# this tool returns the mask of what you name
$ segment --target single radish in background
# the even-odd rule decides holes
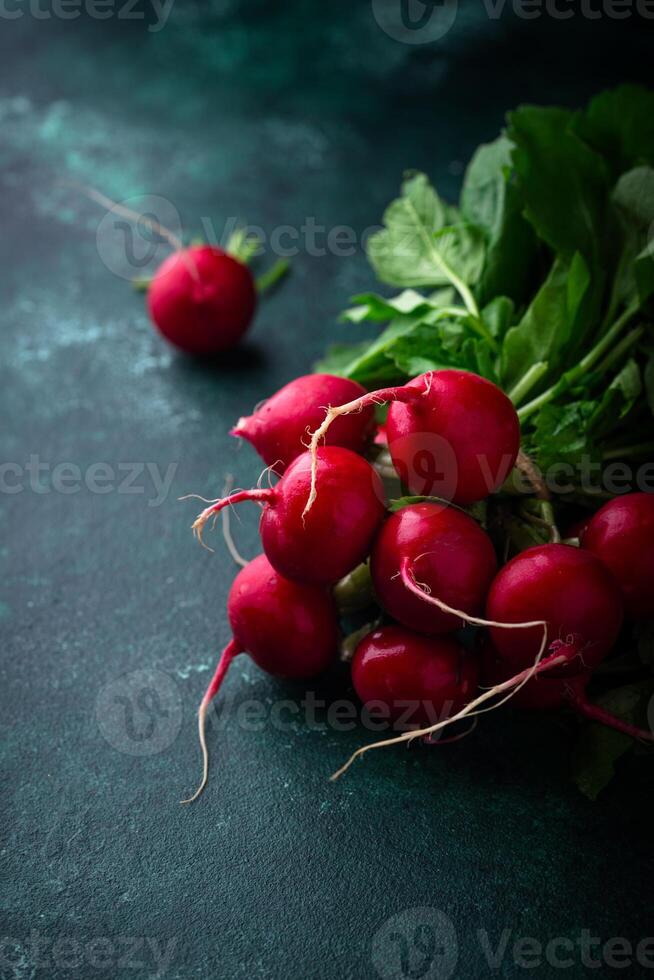
[[[257,290],[252,272],[245,264],[219,248],[205,245],[176,250],[157,269],[149,284],[147,301],[150,317],[164,337],[181,350],[196,355],[208,355],[223,352],[236,346],[250,326],[257,304]]]
[[[586,691],[592,673],[587,670],[571,676],[553,676],[547,673],[537,675],[516,691],[512,699],[512,706],[529,711],[553,711],[563,708],[569,708],[588,720],[596,722],[619,731],[632,737],[647,741],[654,741],[654,733],[630,724],[589,701]],[[488,640],[482,652],[482,677],[485,684],[495,684],[507,678],[507,669]],[[565,647],[579,650],[583,645],[579,638],[572,635],[561,641],[556,641],[552,646],[554,651]]]
[[[297,378],[286,385],[264,402],[249,416],[241,417],[230,433],[245,439],[251,443],[265,462],[281,475],[289,464],[307,449],[310,434],[322,421],[327,405],[346,403],[365,394],[365,389],[356,382],[329,374],[313,374]],[[359,413],[337,419],[324,443],[344,447],[356,452],[363,451],[374,424],[374,410],[370,406]]]
[[[424,591],[436,596],[449,606],[473,616],[482,614],[489,587],[497,570],[497,561],[491,540],[474,519],[455,507],[437,503],[425,502],[404,507],[386,520],[376,538],[372,553],[370,566],[375,591],[383,607],[392,617],[411,629],[426,633],[444,633],[461,628],[461,619],[425,601],[423,596],[408,588],[401,574],[402,567],[408,570]]]
[[[634,493],[615,498],[604,505],[591,519],[582,539],[582,547],[593,553],[609,568],[622,592],[627,615],[632,619],[654,619],[654,494]]]
[[[366,559],[376,532],[385,514],[382,481],[372,466],[361,456],[347,449],[330,446],[319,449],[317,475],[320,497],[311,513],[305,516],[303,512],[311,482],[312,461],[308,451],[296,458],[274,488],[243,490],[214,502],[202,512],[193,524],[194,531],[200,540],[205,523],[225,507],[244,501],[254,501],[264,505],[259,528],[264,551],[273,567],[287,578],[308,583],[330,585],[336,583]]]
[[[420,375],[403,386],[378,390],[340,406],[330,407],[322,424],[312,435],[311,449],[314,454],[335,419],[372,406],[390,402],[386,427],[389,451],[400,478],[413,494],[434,495],[464,506],[482,499],[503,484],[515,464],[520,447],[520,427],[516,411],[510,400],[495,384],[474,374],[458,370],[442,370]],[[306,508],[307,514],[315,502],[317,490],[314,480]]]
[[[368,634],[358,645],[352,663],[352,680],[356,693],[364,705],[374,702],[384,704],[391,721],[414,727],[423,726],[450,716],[461,709],[476,694],[478,677],[477,658],[466,651],[460,643],[450,637],[424,637],[400,626],[390,625]]]
[[[288,271],[288,260],[279,260],[256,281],[246,263],[259,250],[260,242],[243,228],[236,229],[231,235],[225,249],[203,243],[186,247],[180,237],[151,217],[120,204],[93,188],[82,185],[75,185],[88,197],[112,213],[137,224],[162,237],[173,250],[150,278],[139,278],[132,281],[136,288],[147,291],[147,302],[150,318],[163,336],[178,349],[194,355],[213,355],[235,348],[250,326],[257,304],[257,296],[272,286]]]
[[[548,544],[527,549],[511,560],[499,571],[490,588],[486,609],[487,619],[505,622],[518,622],[530,619],[538,619],[547,622],[547,645],[573,635],[577,638],[576,662],[564,668],[566,674],[578,673],[585,668],[591,669],[598,665],[611,650],[619,634],[623,616],[623,602],[618,588],[611,574],[601,561],[589,552],[563,544]],[[533,662],[540,644],[542,633],[536,629],[520,632],[491,627],[492,643],[508,670],[517,670]]]
[[[227,610],[233,638],[223,652],[212,680],[202,700],[198,714],[199,737],[203,756],[203,776],[198,789],[185,803],[194,801],[205,787],[208,776],[208,752],[206,744],[206,715],[211,702],[218,692],[231,663],[238,654],[247,653],[261,669],[276,677],[291,679],[311,678],[321,673],[336,659],[338,649],[339,631],[334,600],[325,589],[286,580],[274,570],[264,555],[260,555],[240,571],[233,583],[228,597]]]

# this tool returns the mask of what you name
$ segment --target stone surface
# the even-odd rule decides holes
[[[328,342],[348,336],[334,319],[351,294],[374,285],[363,256],[309,255],[303,245],[287,284],[262,306],[250,341],[239,355],[207,366],[177,356],[151,331],[141,299],[115,271],[122,258],[114,238],[95,240],[102,212],[62,180],[90,182],[115,198],[155,194],[171,201],[188,233],[221,229],[235,215],[264,228],[351,225],[358,234],[378,221],[405,167],[425,168],[445,194],[456,195],[463,163],[477,143],[497,133],[504,110],[525,99],[575,105],[606,84],[649,77],[652,33],[645,22],[491,18],[468,5],[445,38],[427,46],[398,43],[379,29],[369,4],[176,3],[165,26],[127,18],[37,19],[24,4],[21,17],[1,23],[2,324],[2,459],[23,468],[5,472],[6,486],[22,479],[23,492],[0,494],[2,525],[0,597],[3,796],[2,980],[85,978],[346,978],[523,976],[521,938],[623,937],[634,943],[651,933],[651,825],[643,786],[623,775],[595,806],[585,801],[567,779],[568,733],[557,721],[489,718],[475,736],[451,747],[372,754],[336,785],[326,779],[366,735],[317,729],[302,711],[273,724],[270,711],[283,698],[299,703],[301,691],[266,678],[246,659],[236,662],[225,686],[219,725],[212,727],[213,765],[210,787],[196,807],[184,809],[176,801],[193,788],[200,768],[193,712],[228,632],[223,606],[234,570],[216,534],[217,554],[201,551],[188,533],[195,503],[176,501],[185,492],[219,495],[227,471],[245,487],[262,469],[253,452],[227,436],[228,426],[268,393],[310,366]],[[233,532],[246,556],[257,552],[256,511],[243,507]],[[241,705],[258,698],[269,718],[263,728],[246,724]],[[597,975],[576,945],[569,976]],[[347,683],[338,673],[315,690],[332,701]],[[151,475],[173,476],[162,503]],[[543,953],[532,977],[559,973]],[[87,482],[75,491],[75,471],[54,468],[71,462]]]

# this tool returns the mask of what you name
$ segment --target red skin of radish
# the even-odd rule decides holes
[[[254,500],[263,503],[260,531],[264,552],[277,572],[287,578],[312,584],[332,585],[345,576],[368,556],[375,535],[385,515],[383,487],[380,477],[364,458],[347,449],[332,446],[318,449],[318,497],[310,513],[303,515],[311,480],[311,456],[307,451],[294,460],[276,486],[272,489],[241,491],[219,501],[205,510],[196,523],[196,527],[226,506],[245,500]]]
[[[400,626],[387,626],[366,636],[357,647],[352,664],[352,679],[357,695],[363,703],[381,702],[386,706],[391,721],[397,721],[403,717],[407,727],[428,725],[455,713],[471,700],[477,690],[478,672],[477,660],[451,637],[427,637],[416,634]],[[407,701],[412,705],[409,717]]]
[[[582,546],[597,556],[610,570],[622,591],[626,613],[630,618],[638,620],[654,618],[654,494],[636,493],[618,497],[605,504],[592,518],[583,537]]]
[[[622,598],[613,577],[601,562],[587,551],[562,544],[548,544],[528,549],[509,561],[495,577],[488,596],[486,616],[490,620],[513,623],[542,619],[548,623],[547,645],[572,635],[578,639],[580,651],[574,662],[552,669],[552,676],[570,676],[598,665],[610,651],[619,633],[623,616]],[[493,644],[508,671],[512,673],[533,663],[542,642],[542,630],[535,628],[516,630],[493,627],[490,631]]]
[[[274,570],[264,555],[260,555],[239,572],[231,587],[227,607],[233,638],[223,651],[214,675],[201,702],[198,714],[199,735],[203,754],[203,777],[196,792],[183,802],[190,803],[202,793],[208,778],[208,753],[205,734],[206,715],[209,705],[218,692],[234,657],[246,651],[258,666],[269,674],[283,678],[310,678],[324,671],[337,657],[339,633],[336,609],[331,595],[325,589],[285,580]]]
[[[323,671],[335,659],[338,643],[338,628],[335,605],[328,591],[318,587],[286,580],[275,571],[265,555],[260,555],[239,572],[230,590],[227,609],[234,640],[240,649],[247,652],[258,666],[271,675],[283,678],[301,678],[313,676]]]
[[[326,406],[343,404],[365,394],[365,389],[357,382],[327,374],[313,374],[297,378],[283,387],[260,406],[252,415],[240,419],[230,433],[248,440],[267,464],[273,467],[280,475],[295,458],[306,450],[310,432],[319,426],[324,417]],[[329,429],[325,444],[339,446],[362,453],[374,422],[374,409],[370,407],[358,413],[337,419]]]
[[[515,707],[529,711],[553,711],[567,706],[586,719],[615,729],[633,737],[648,741],[654,740],[652,732],[632,725],[611,714],[588,700],[585,690],[591,678],[591,671],[584,671],[568,677],[552,676],[553,672],[539,673],[518,689],[512,697],[511,702]],[[482,671],[483,683],[492,685],[500,682],[507,678],[507,670],[490,643],[485,642],[482,652]],[[569,637],[569,646],[575,645],[575,637]],[[559,650],[566,645],[561,643]]]
[[[181,350],[196,355],[207,355],[219,353],[235,347],[248,329],[256,309],[257,297],[254,279],[248,267],[219,248],[203,245],[176,251],[167,258],[157,270],[149,287],[147,299],[150,316],[159,330],[168,341]]]
[[[515,409],[508,397],[495,384],[472,373],[456,370],[442,370],[415,378],[406,385],[405,389],[423,391],[423,396],[406,403],[397,399],[390,405],[386,426],[389,450],[399,476],[413,494],[438,496],[461,505],[467,505],[485,498],[502,484],[514,466],[520,446],[520,425]]]
[[[435,503],[422,503],[405,507],[388,518],[377,536],[371,558],[371,573],[376,593],[383,607],[392,617],[411,629],[425,633],[443,633],[459,630],[462,620],[429,604],[408,590],[398,574],[402,561],[408,559],[413,577],[449,606],[471,615],[479,615],[483,610],[487,593],[497,569],[495,552],[489,537],[471,517],[455,508]]]

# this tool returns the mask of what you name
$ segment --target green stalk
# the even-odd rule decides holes
[[[529,369],[511,390],[508,395],[513,404],[517,406],[548,370],[548,362],[537,362]]]
[[[558,382],[517,411],[521,422],[556,397],[567,390],[584,376],[604,355],[610,348],[625,327],[638,310],[638,303],[633,303],[623,313],[600,340],[576,366],[564,374]]]
[[[617,361],[621,360],[623,356],[640,338],[644,332],[644,327],[636,327],[626,335],[606,357],[597,368],[598,374],[602,375]]]
[[[644,442],[615,448],[605,451],[602,455],[602,460],[625,459],[641,456],[646,456],[654,452],[654,442]]]
[[[268,290],[286,275],[290,267],[290,262],[286,259],[279,259],[269,270],[256,279],[256,291],[261,294]]]

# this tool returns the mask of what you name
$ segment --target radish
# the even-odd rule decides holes
[[[654,734],[650,731],[631,725],[589,701],[585,690],[591,678],[591,672],[587,670],[571,676],[560,677],[545,673],[534,677],[516,691],[512,700],[513,706],[530,711],[553,711],[567,706],[586,719],[617,730],[632,737],[648,741],[654,741]],[[506,668],[490,643],[487,643],[482,654],[484,682],[493,684],[506,678]],[[555,651],[565,646],[571,649],[580,645],[579,639],[572,634],[563,641],[555,641],[550,648]]]
[[[443,370],[420,375],[404,386],[378,390],[340,406],[329,408],[323,422],[312,436],[311,449],[313,454],[335,420],[374,405],[391,402],[386,427],[390,454],[399,476],[413,494],[438,496],[464,506],[480,500],[499,487],[508,476],[516,461],[520,442],[520,428],[516,411],[508,397],[493,383],[474,374],[458,370]],[[316,483],[314,478],[306,508],[308,514],[316,498]]]
[[[314,374],[296,378],[259,406],[252,415],[240,418],[230,433],[248,440],[268,465],[281,475],[289,464],[306,449],[309,432],[318,426],[323,418],[326,406],[346,402],[365,394],[365,389],[354,381],[327,374]],[[374,423],[374,409],[370,407],[358,414],[337,419],[329,433],[326,444],[341,446],[361,453]]]
[[[482,612],[489,587],[497,569],[496,555],[489,537],[470,516],[452,506],[427,502],[404,507],[389,518],[382,527],[375,541],[371,558],[371,571],[375,590],[382,606],[392,617],[413,630],[426,633],[443,633],[460,629],[461,619],[425,601],[423,591],[438,596],[444,603],[469,615],[477,615]],[[418,595],[405,584],[400,573],[404,567],[420,585],[422,592]]]
[[[352,664],[352,679],[357,695],[363,703],[380,702],[386,707],[390,719],[399,724],[419,726],[447,717],[458,711],[471,699],[477,688],[477,660],[451,637],[423,637],[400,626],[390,625],[368,634],[357,647]]]
[[[411,741],[416,738],[431,738],[437,732],[449,725],[468,717],[473,717],[486,710],[493,710],[511,697],[535,677],[545,672],[568,668],[573,664],[577,656],[577,647],[555,644],[547,656],[541,658],[544,648],[543,643],[534,661],[528,668],[506,680],[499,682],[470,701],[457,711],[424,728],[408,731],[394,737],[361,747],[354,752],[346,763],[329,778],[337,780],[352,764],[355,760],[369,751]],[[507,624],[493,623],[497,627],[505,625],[507,629],[525,629],[540,625],[546,631],[547,624],[543,622],[524,622],[519,624]],[[487,708],[481,706],[499,695],[505,695],[500,702]],[[483,625],[492,625],[485,621],[470,617],[470,621]],[[425,644],[431,642],[424,637]],[[428,602],[433,598],[426,596]]]
[[[486,611],[489,619],[516,623],[530,618],[547,621],[547,645],[573,634],[578,640],[576,662],[565,666],[561,672],[570,675],[585,667],[591,669],[601,662],[613,646],[620,630],[623,614],[623,602],[616,584],[610,573],[598,559],[587,551],[562,544],[548,544],[531,548],[519,554],[504,566],[493,581],[488,597]],[[492,643],[509,670],[520,669],[533,661],[538,649],[540,634],[535,629],[520,633],[500,628],[491,628]]]
[[[165,259],[155,273],[149,287],[147,299],[150,316],[162,335],[175,346],[191,354],[215,354],[232,348],[239,342],[249,327],[256,308],[257,296],[254,278],[246,265],[219,248],[205,245],[179,249]]]
[[[200,514],[192,526],[200,541],[205,522],[226,506],[248,500],[263,504],[260,531],[264,552],[277,572],[287,578],[308,583],[330,585],[340,580],[367,557],[375,534],[385,514],[382,483],[378,474],[364,458],[347,449],[329,445],[318,450],[317,467],[317,481],[322,494],[311,514],[304,516],[303,509],[311,484],[312,461],[309,453],[305,452],[293,461],[275,487],[240,491],[213,503]]]
[[[264,555],[260,555],[238,573],[229,593],[227,611],[233,637],[224,650],[214,675],[201,702],[198,714],[199,737],[203,756],[203,774],[201,782],[193,796],[181,802],[190,803],[200,795],[206,785],[208,776],[208,752],[206,744],[206,715],[211,702],[218,692],[232,660],[239,654],[247,652],[258,666],[269,674],[282,678],[307,678],[315,676],[327,668],[337,656],[339,632],[334,602],[327,590],[286,580],[274,570]]]
[[[608,502],[593,516],[583,537],[582,546],[597,556],[610,570],[617,582],[623,595],[627,615],[634,619],[650,619],[654,617],[654,494],[636,493],[618,497]]]

